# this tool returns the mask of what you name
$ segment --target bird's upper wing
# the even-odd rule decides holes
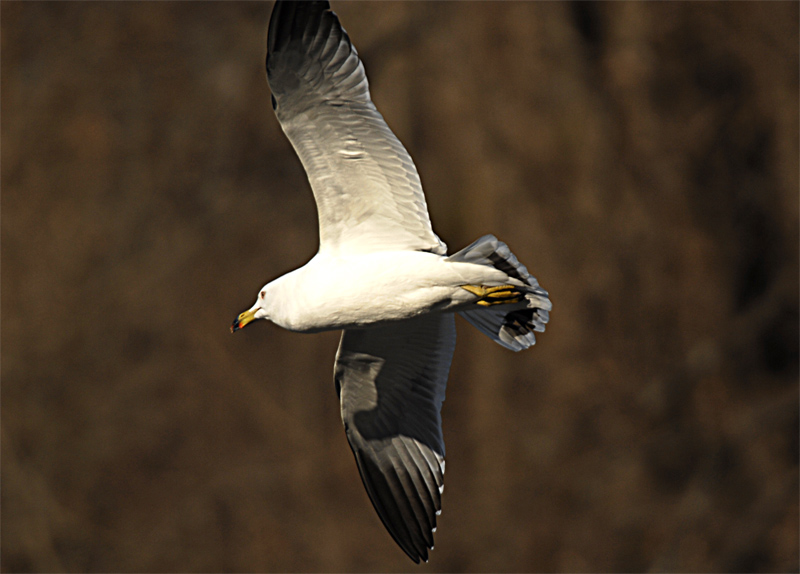
[[[365,330],[347,330],[343,332],[335,364],[335,379],[345,430],[365,487],[374,506],[385,526],[398,544],[415,562],[428,557],[427,548],[433,548],[433,533],[441,506],[445,455],[440,412],[445,393],[446,382],[455,345],[454,318],[452,314],[428,314],[408,320]]]
[[[389,128],[371,100],[366,75],[356,50],[327,2],[284,2],[279,0],[273,9],[268,32],[267,77],[273,96],[273,106],[282,127],[300,158],[309,178],[318,209],[321,250],[355,253],[389,250],[422,250],[446,254],[446,246],[433,232],[418,173],[407,151]]]

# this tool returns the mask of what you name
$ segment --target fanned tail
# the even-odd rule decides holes
[[[480,307],[459,312],[461,316],[482,332],[504,347],[514,351],[525,349],[535,344],[535,332],[543,332],[548,321],[552,304],[547,293],[504,243],[492,235],[486,235],[448,258],[450,261],[470,263],[489,266],[504,272],[509,278],[509,285],[497,287],[473,286],[464,287],[479,296],[477,303]]]

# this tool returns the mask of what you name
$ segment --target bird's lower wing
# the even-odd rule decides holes
[[[343,332],[335,364],[335,382],[340,398],[343,423],[365,487],[378,514],[393,538],[414,561],[427,560],[429,548],[433,548],[433,533],[441,506],[445,454],[440,412],[445,393],[446,382],[455,345],[455,328],[453,314],[429,314],[412,319],[366,330],[347,330]]]

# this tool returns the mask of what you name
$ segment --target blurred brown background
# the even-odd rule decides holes
[[[504,239],[553,295],[551,323],[535,348],[518,355],[504,350],[459,320],[459,337],[443,413],[448,459],[444,509],[430,563],[416,569],[385,532],[364,491],[340,423],[331,370],[339,333],[299,336],[262,323],[232,337],[227,329],[265,282],[310,259],[317,245],[314,203],[301,167],[272,114],[263,65],[270,3],[32,3],[2,2],[2,571],[798,571],[798,3],[333,3],[365,62],[375,102],[418,163],[436,230],[454,251],[489,231]]]

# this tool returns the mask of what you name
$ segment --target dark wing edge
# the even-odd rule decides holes
[[[365,488],[378,515],[394,540],[415,563],[428,560],[428,549],[433,549],[433,533],[436,529],[436,517],[440,514],[445,464],[440,412],[455,341],[454,318],[452,314],[431,314],[385,326],[363,330],[343,331],[335,367],[335,381],[340,398],[345,431]]]
[[[275,4],[270,20],[268,31],[266,69],[270,87],[277,101],[276,112],[278,112],[284,95],[291,97],[293,91],[304,85],[311,86],[319,99],[370,102],[368,81],[356,49],[327,1],[298,2],[278,0]]]

